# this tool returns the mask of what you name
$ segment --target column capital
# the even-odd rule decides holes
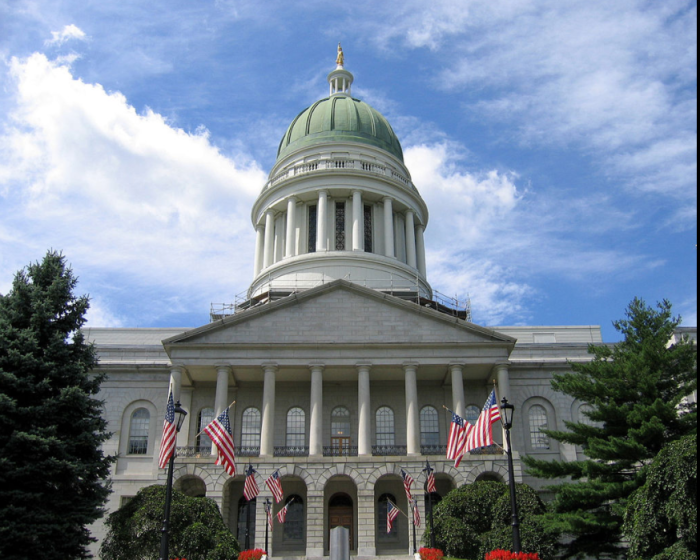
[[[318,191],[318,195],[319,197],[324,196],[328,196],[328,192],[326,189],[322,189]]]
[[[261,364],[261,366],[265,372],[266,372],[270,371],[274,373],[278,370],[278,366],[276,362],[265,362]]]
[[[414,370],[418,368],[420,364],[418,363],[420,362],[411,361],[407,361],[402,363],[402,367],[403,367],[405,371],[409,369],[413,369]]]
[[[215,369],[216,367],[217,372],[222,370],[227,372],[230,373],[232,372],[232,366],[228,364],[214,364]]]
[[[288,203],[290,201],[291,201],[295,203],[298,202],[298,198],[294,195],[292,195],[287,198]]]
[[[309,368],[313,371],[315,370],[319,370],[323,371],[325,367],[325,363],[319,362],[313,362],[309,364]]]
[[[176,372],[181,374],[186,372],[186,368],[184,365],[180,364],[171,364],[170,367],[170,371],[172,372]]]
[[[493,367],[496,369],[508,368],[513,363],[510,361],[503,361],[501,362],[496,362]]]
[[[367,369],[365,370],[370,370],[372,366],[372,363],[368,362],[360,362],[356,363],[356,367],[358,370]]]
[[[386,196],[382,198],[382,202],[384,203],[388,201],[389,202],[393,204],[393,198],[388,196]]]

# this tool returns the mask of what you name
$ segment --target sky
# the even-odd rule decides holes
[[[0,294],[9,292],[15,273],[53,249],[62,251],[79,280],[77,293],[90,295],[89,327],[196,327],[209,321],[210,304],[233,302],[252,282],[254,233],[249,212],[275,160],[279,141],[295,115],[328,93],[327,74],[334,69],[337,43],[342,42],[346,69],[354,74],[353,94],[385,114],[401,141],[407,166],[431,213],[425,235],[429,283],[441,293],[470,300],[474,323],[482,325],[601,325],[605,341],[620,340],[612,325],[635,296],[652,305],[667,298],[686,326],[697,326],[697,5],[690,0],[397,0],[344,2],[309,0],[150,0],[0,0]]]

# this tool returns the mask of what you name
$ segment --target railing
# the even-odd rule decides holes
[[[372,452],[373,456],[407,456],[407,446],[397,446],[372,446]]]
[[[236,449],[236,454],[241,457],[258,457],[260,454],[260,447],[240,447]]]
[[[263,189],[266,190],[292,177],[319,171],[330,170],[356,169],[390,178],[401,183],[409,189],[416,190],[410,179],[392,167],[380,165],[373,161],[362,160],[359,158],[324,158],[313,162],[293,164],[287,167],[282,170],[268,181]]]
[[[274,447],[274,457],[309,457],[309,447],[297,446],[286,446],[284,447]]]
[[[501,446],[495,444],[490,446],[480,448],[470,451],[470,455],[503,455],[505,452]]]
[[[359,452],[357,446],[346,446],[342,447],[328,446],[323,446],[323,457],[357,457]]]
[[[176,447],[176,456],[179,457],[193,458],[206,457],[210,457],[212,454],[212,445],[206,446],[190,446]]]
[[[446,455],[447,453],[447,446],[437,445],[425,445],[421,447],[421,455],[429,455],[433,456]]]

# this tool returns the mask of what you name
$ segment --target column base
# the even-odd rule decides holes
[[[358,548],[357,555],[359,557],[369,557],[371,558],[376,557],[376,548],[372,547],[371,548],[367,547],[369,548]]]
[[[315,559],[322,559],[324,556],[324,549],[322,548],[307,548],[306,551],[306,556],[307,560]]]

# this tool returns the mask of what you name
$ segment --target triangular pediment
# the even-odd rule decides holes
[[[283,344],[287,345],[330,344],[419,344],[490,344],[511,346],[515,344],[515,339],[492,330],[475,325],[443,313],[341,280],[337,280],[328,284],[247,310],[163,341],[165,346],[213,345],[228,344],[236,345]]]

